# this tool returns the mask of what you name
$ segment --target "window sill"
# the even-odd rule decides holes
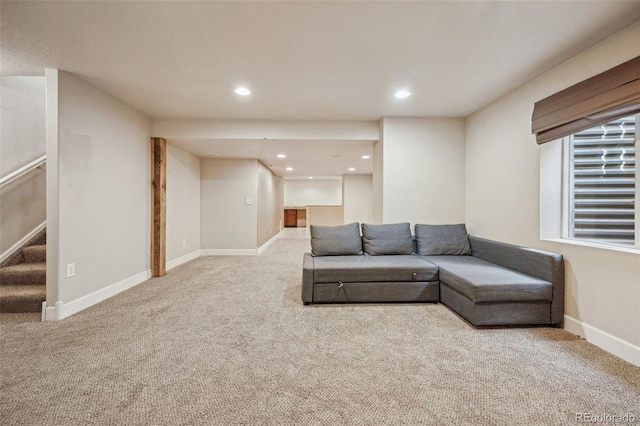
[[[601,244],[594,242],[574,240],[569,239],[555,238],[541,238],[541,241],[546,241],[567,244],[580,246],[621,252],[635,254],[640,255],[640,249],[633,247],[628,247],[613,245]]]

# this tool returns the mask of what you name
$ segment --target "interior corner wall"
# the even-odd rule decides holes
[[[464,223],[465,219],[464,194],[465,176],[465,149],[464,120],[455,118],[388,118],[384,117],[381,129],[381,147],[384,160],[382,167],[382,188],[374,187],[374,193],[381,191],[382,197],[382,223],[409,222],[411,223],[442,224]],[[377,173],[374,167],[374,180]],[[378,156],[374,146],[374,155]]]
[[[380,139],[374,143],[372,161],[373,165],[372,180],[372,202],[373,206],[372,215],[372,220],[374,224],[383,224],[383,199],[384,195],[383,188],[384,169],[383,154],[383,141],[380,136]],[[380,120],[380,131],[379,133],[382,137],[384,130],[384,120]]]
[[[66,312],[76,311],[103,299],[150,276],[150,162],[150,120],[140,113],[66,72],[58,71],[58,136],[57,169],[58,199],[47,202],[57,204],[58,224],[58,278],[56,283],[47,282],[47,286],[57,285],[58,300],[47,300],[48,306],[58,301],[70,308]],[[75,264],[75,276],[67,277],[67,264]]]
[[[362,223],[373,223],[373,190],[372,175],[344,175],[342,180],[343,184],[343,223],[347,224],[355,222]]]
[[[251,249],[255,255],[257,244],[257,205],[256,201],[258,194],[258,169],[257,160],[242,159],[222,159],[202,158],[201,163],[200,203],[201,209],[200,217],[201,221],[201,248],[205,250],[213,250],[223,254],[243,253],[250,254]]]
[[[640,255],[636,254],[540,240],[540,193],[546,189],[540,187],[540,150],[531,131],[531,116],[535,102],[637,56],[640,37],[640,21],[630,27],[490,104],[466,119],[466,218],[471,234],[560,253],[565,256],[566,278],[565,312],[568,320],[564,325],[590,330],[600,337],[624,346],[634,345],[640,366]],[[586,339],[595,342],[585,330]]]
[[[199,253],[200,243],[200,158],[192,154],[171,145],[167,143],[166,200],[166,257],[169,269],[170,264],[186,257],[197,257],[194,253]]]
[[[258,172],[257,217],[257,245],[259,248],[280,232],[283,225],[284,215],[284,178],[275,175],[263,164],[257,160]]]
[[[44,77],[13,77],[1,76],[0,84],[0,177],[4,177],[44,155],[46,151],[45,128],[46,119],[45,114],[46,95]],[[0,193],[0,254],[4,254],[15,246],[46,220],[46,174],[43,170],[35,169],[1,188]]]

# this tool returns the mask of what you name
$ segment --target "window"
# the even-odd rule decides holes
[[[568,160],[564,191],[566,203],[565,225],[566,233],[565,238],[631,247],[638,247],[638,219],[636,197],[637,179],[636,168],[638,155],[636,150],[640,120],[640,113],[614,120],[576,133],[565,138],[565,156]]]

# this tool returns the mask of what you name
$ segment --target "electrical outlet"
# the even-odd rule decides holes
[[[71,264],[67,264],[67,277],[71,277],[75,276],[75,263],[69,263]]]

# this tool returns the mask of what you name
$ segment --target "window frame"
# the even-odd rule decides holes
[[[622,249],[631,250],[635,252],[640,250],[640,204],[639,200],[640,188],[640,172],[639,168],[640,160],[640,113],[635,114],[635,155],[634,220],[634,240],[633,244],[626,244],[594,239],[578,238],[572,235],[574,215],[574,205],[575,185],[573,184],[574,170],[574,159],[572,147],[572,142],[573,134],[561,138],[562,144],[562,188],[561,195],[562,199],[561,203],[562,207],[561,216],[561,238],[568,242],[601,248]]]

